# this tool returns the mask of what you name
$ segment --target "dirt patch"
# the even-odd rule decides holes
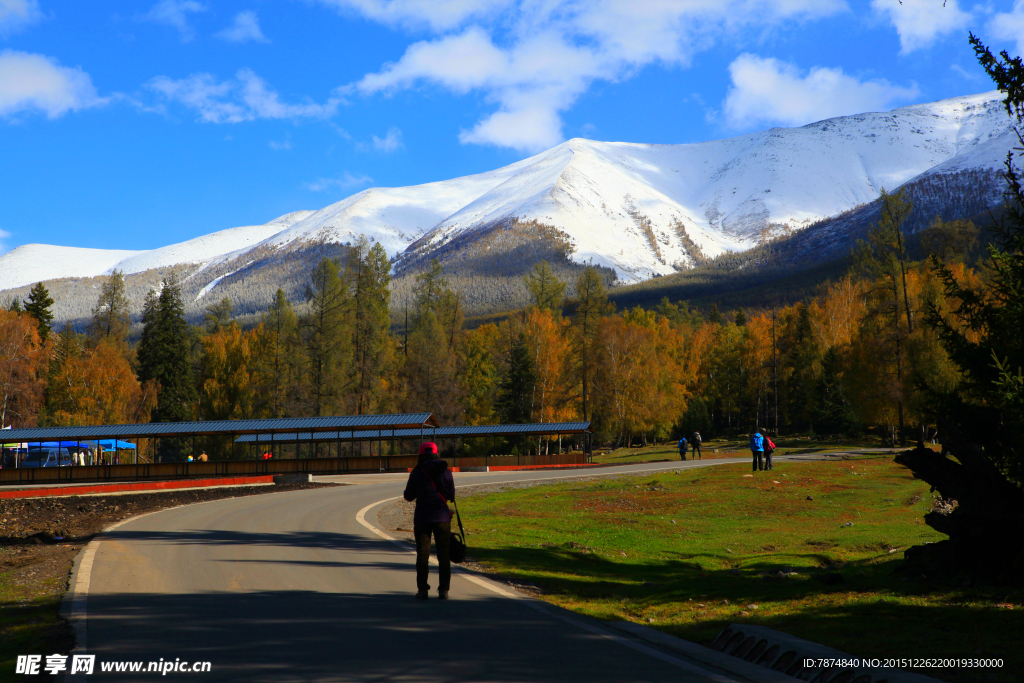
[[[13,665],[13,658],[28,651],[52,653],[68,653],[75,643],[70,627],[57,613],[62,595],[67,590],[71,566],[78,552],[99,532],[118,521],[137,515],[187,504],[253,495],[343,485],[326,483],[305,483],[291,485],[247,486],[116,495],[103,495],[4,500],[0,501],[0,666]]]

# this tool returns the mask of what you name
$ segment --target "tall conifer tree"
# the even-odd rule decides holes
[[[51,308],[55,302],[50,296],[46,287],[40,281],[30,291],[29,298],[24,307],[25,312],[37,319],[37,330],[41,341],[45,343],[52,329],[53,314]]]
[[[144,326],[138,350],[139,372],[140,381],[155,380],[159,385],[158,401],[152,416],[153,422],[177,422],[191,419],[198,398],[192,371],[190,353],[191,347],[189,327],[185,318],[180,285],[172,275],[163,281],[160,293],[149,292],[144,305],[142,322]],[[160,456],[181,459],[184,445],[168,439],[160,439]]]

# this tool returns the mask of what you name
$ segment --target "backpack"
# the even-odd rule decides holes
[[[776,445],[771,441],[769,437],[765,436],[764,439],[766,446],[766,450],[774,451],[776,449]]]

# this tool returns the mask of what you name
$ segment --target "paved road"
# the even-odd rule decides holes
[[[118,527],[98,543],[88,577],[86,652],[96,654],[98,662],[117,660],[211,661],[212,672],[167,677],[211,681],[588,681],[742,681],[736,676],[626,641],[600,624],[527,598],[489,590],[479,578],[454,574],[450,601],[414,601],[413,555],[401,545],[379,537],[357,521],[357,513],[370,504],[402,494],[405,474],[336,477],[360,485],[280,493],[203,503],[150,514]],[[456,475],[458,485],[709,466],[742,459],[640,464],[586,472],[556,471]],[[157,680],[158,674],[97,674],[83,680]],[[369,523],[375,522],[375,507],[365,514]]]

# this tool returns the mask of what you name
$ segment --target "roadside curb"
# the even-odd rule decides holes
[[[730,672],[748,679],[762,683],[792,683],[795,679],[789,676],[716,651],[699,644],[676,637],[657,629],[626,621],[604,622],[607,626],[626,632],[641,639],[681,653],[699,661]]]

